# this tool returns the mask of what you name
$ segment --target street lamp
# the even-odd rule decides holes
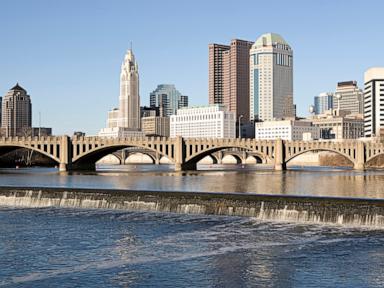
[[[338,102],[338,110],[340,110],[340,100],[342,99],[342,95],[340,93],[336,93],[335,95]]]
[[[239,139],[241,139],[241,118],[243,118],[243,115],[240,115],[238,119],[238,128],[239,132],[238,130],[239,134]]]

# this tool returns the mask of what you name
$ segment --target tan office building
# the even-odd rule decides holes
[[[150,117],[145,117],[141,118],[141,124],[142,132],[144,132],[146,136],[158,136],[169,137],[170,135],[170,119],[169,117],[149,116]]]
[[[26,134],[30,133],[32,125],[32,106],[30,97],[25,89],[24,89],[17,83],[13,88],[9,90],[7,94],[3,97],[2,102],[2,111],[1,134],[7,137],[12,136],[29,136]]]

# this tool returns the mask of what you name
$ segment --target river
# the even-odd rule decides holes
[[[0,287],[245,287],[382,287],[384,282],[384,230],[332,225],[305,224],[274,221],[261,221],[254,218],[123,211],[119,210],[59,208],[55,207],[34,208],[2,206],[0,210]],[[35,186],[110,189],[173,191],[227,192],[367,198],[384,198],[384,171],[357,172],[352,170],[315,168],[298,168],[283,172],[261,169],[224,166],[219,169],[180,173],[173,172],[171,166],[131,165],[129,166],[103,167],[97,172],[81,173],[60,173],[53,169],[37,168],[0,170],[0,186]]]

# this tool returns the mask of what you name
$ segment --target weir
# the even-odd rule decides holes
[[[133,211],[146,211],[218,215],[253,217],[260,220],[273,221],[283,221],[303,223],[334,224],[349,226],[353,226],[377,228],[384,228],[384,200],[322,197],[311,197],[276,195],[241,194],[235,193],[171,192],[147,191],[106,190],[62,188],[0,187],[0,206],[37,208],[42,207],[61,207],[115,209]]]

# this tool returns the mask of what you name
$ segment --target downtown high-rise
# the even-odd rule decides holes
[[[128,50],[125,56],[121,67],[120,78],[120,85],[119,108],[119,127],[127,128],[132,129],[140,129],[140,107],[139,84],[139,77],[138,66],[134,55],[132,50]]]
[[[334,105],[334,94],[332,93],[323,92],[318,95],[314,97],[314,114],[318,115],[323,113],[328,110],[333,109]]]
[[[178,108],[188,107],[188,96],[182,94],[176,89],[175,85],[171,84],[159,84],[155,90],[150,93],[150,107],[155,108],[159,108],[160,116],[168,117],[176,114]]]
[[[108,112],[107,128],[103,128],[98,135],[104,137],[115,137],[138,136],[142,135],[140,131],[141,120],[140,113],[139,79],[139,74],[138,65],[132,50],[130,48],[127,52],[122,63],[120,73],[120,84],[119,107],[113,109]]]
[[[253,42],[237,39],[233,39],[229,45],[215,44],[209,44],[209,104],[223,104],[227,106],[228,110],[235,113],[237,119],[241,116],[244,122],[248,122],[249,118],[249,53],[252,43]]]
[[[280,35],[273,33],[268,33],[260,36],[252,46],[250,53],[250,119],[252,122],[278,119],[295,116],[295,107],[293,103],[293,51],[289,45]]]
[[[31,136],[30,132],[32,125],[32,106],[30,96],[26,93],[28,92],[17,83],[14,87],[9,90],[7,94],[3,97],[2,101],[2,105],[1,134],[7,137],[12,136]]]
[[[351,113],[359,114],[363,114],[363,93],[361,89],[357,85],[357,81],[345,81],[339,82],[337,84],[336,90],[334,94],[334,108],[336,107],[341,110],[348,111]]]
[[[378,137],[384,135],[384,67],[375,67],[367,70],[364,75],[364,137]]]

